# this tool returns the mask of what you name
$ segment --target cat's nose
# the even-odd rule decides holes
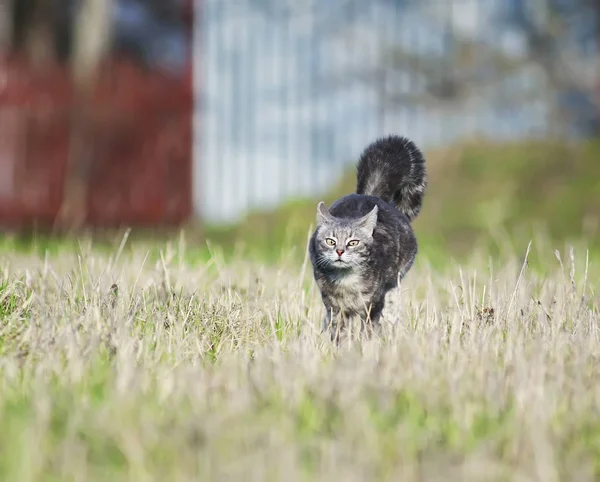
[[[344,252],[344,250],[340,249],[336,249],[336,254],[337,252],[338,256],[341,256]]]

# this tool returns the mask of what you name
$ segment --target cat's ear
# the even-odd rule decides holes
[[[366,230],[370,233],[371,235],[377,223],[378,215],[378,207],[376,204],[371,211],[357,222],[358,225]]]
[[[319,202],[318,206],[317,207],[317,224],[321,224],[332,221],[333,219],[332,215],[329,212],[324,203],[325,202]]]

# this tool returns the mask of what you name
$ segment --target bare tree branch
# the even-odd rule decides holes
[[[544,4],[546,8],[546,14],[542,20],[537,20],[525,11],[521,11],[511,19],[511,23],[517,27],[526,40],[527,50],[527,61],[538,65],[544,72],[554,98],[549,100],[554,112],[552,116],[555,122],[568,123],[573,122],[575,117],[581,117],[581,112],[573,111],[557,105],[559,94],[576,93],[585,98],[597,113],[596,118],[600,121],[600,100],[598,96],[598,72],[594,73],[594,80],[584,75],[580,70],[574,71],[571,67],[571,59],[566,59],[564,48],[569,27],[573,28],[573,19],[577,16],[588,19],[592,19],[596,42],[600,41],[600,0],[579,0],[563,5],[551,0],[547,0]]]

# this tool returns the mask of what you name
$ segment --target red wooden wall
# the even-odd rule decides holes
[[[75,111],[86,119],[86,134],[92,167],[86,208],[88,224],[96,227],[126,225],[175,225],[186,221],[192,213],[192,132],[193,102],[191,53],[185,75],[176,77],[157,70],[151,70],[127,59],[114,57],[107,60],[96,82],[91,101],[84,106],[75,104],[72,83],[67,65],[56,64],[36,74],[23,58],[16,54],[0,60],[0,227],[43,226],[52,227],[62,202],[69,147],[71,117]]]

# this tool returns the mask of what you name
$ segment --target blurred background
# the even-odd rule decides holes
[[[0,0],[0,225],[5,229],[57,232],[130,226],[157,230],[185,226],[226,246],[240,240],[269,254],[286,245],[303,245],[319,199],[329,201],[354,189],[354,165],[363,147],[382,134],[395,133],[411,137],[426,153],[430,178],[429,193],[415,226],[426,252],[459,255],[484,238],[493,249],[509,239],[525,240],[537,233],[554,242],[582,241],[594,248],[599,237],[600,197],[600,2],[593,0]]]

